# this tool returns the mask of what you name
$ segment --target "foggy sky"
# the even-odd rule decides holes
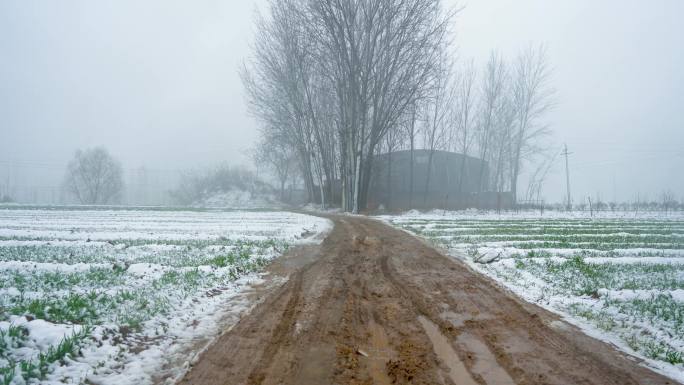
[[[684,197],[684,30],[680,17],[684,12],[684,2],[677,0],[637,1],[602,0],[560,1],[528,0],[520,1],[470,0],[457,20],[457,42],[461,47],[461,56],[475,56],[482,64],[493,47],[510,57],[531,42],[546,42],[554,71],[552,82],[557,91],[557,107],[546,119],[554,133],[551,139],[560,147],[564,142],[569,146],[572,195],[575,203],[590,193],[594,198],[598,192],[603,200],[632,200],[638,192],[642,198],[658,199],[663,189],[672,189],[680,199]],[[564,164],[559,157],[554,168],[555,173],[546,184],[547,197],[554,201],[564,198],[565,183]]]
[[[249,163],[245,153],[256,137],[257,123],[247,114],[237,69],[249,53],[255,6],[264,6],[262,1],[88,1],[9,0],[0,2],[0,181],[9,174],[21,185],[58,185],[65,165],[76,149],[103,144],[130,169],[142,166],[169,173],[219,162]],[[684,12],[684,2],[678,0],[626,1],[471,0],[458,2],[466,8],[457,17],[455,27],[459,58],[473,57],[477,64],[483,64],[493,48],[510,57],[530,43],[546,43],[554,73],[552,81],[557,91],[557,107],[545,118],[554,132],[549,141],[559,150],[563,142],[569,145],[572,190],[576,203],[584,196],[600,193],[603,200],[632,200],[637,193],[654,199],[667,187],[684,199],[684,28],[679,20]],[[564,164],[559,157],[544,192],[548,200],[561,201],[565,190]]]

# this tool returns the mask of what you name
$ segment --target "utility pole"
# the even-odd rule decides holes
[[[571,204],[572,200],[571,199],[570,184],[569,169],[569,165],[568,156],[572,154],[573,153],[568,152],[567,144],[564,145],[564,151],[560,154],[565,156],[566,170],[566,179],[567,197],[567,201],[566,210],[570,211],[571,209]]]

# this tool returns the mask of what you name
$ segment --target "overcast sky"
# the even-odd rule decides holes
[[[10,174],[22,184],[58,184],[64,166],[76,149],[103,144],[129,168],[146,167],[171,171],[221,162],[247,163],[245,152],[256,138],[256,123],[247,114],[237,69],[249,52],[254,10],[262,1],[172,1],[166,0],[68,1],[5,0],[0,2],[0,180]],[[563,142],[569,145],[572,190],[576,201],[587,195],[601,193],[602,199],[632,199],[637,193],[655,198],[667,187],[684,199],[684,28],[681,23],[684,0],[631,1],[603,0],[474,0],[458,2],[465,7],[455,21],[459,57],[471,57],[481,65],[494,48],[510,58],[529,43],[546,43],[554,70],[553,84],[557,91],[557,108],[546,117],[553,131],[552,142],[559,152]],[[559,158],[546,188],[547,199],[557,201],[564,197],[564,165]]]

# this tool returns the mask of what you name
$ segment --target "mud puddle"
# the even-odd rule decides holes
[[[462,345],[464,349],[474,354],[474,364],[471,369],[473,373],[480,375],[487,385],[515,385],[514,381],[502,367],[498,365],[495,357],[484,343],[480,339],[473,335],[468,333],[461,333],[457,339],[457,344]]]
[[[440,331],[438,327],[433,322],[422,316],[419,316],[419,321],[423,327],[433,345],[434,352],[439,358],[449,369],[448,375],[453,382],[460,385],[478,385],[471,376],[463,363],[458,356],[445,336]]]
[[[391,385],[392,382],[386,372],[386,367],[387,363],[393,356],[393,352],[390,348],[389,344],[389,340],[383,328],[374,321],[372,319],[369,324],[370,341],[370,345],[367,352],[364,352],[367,356],[369,372],[373,380],[373,384],[386,385]]]

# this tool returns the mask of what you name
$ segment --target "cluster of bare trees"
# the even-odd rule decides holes
[[[549,84],[550,69],[546,57],[546,48],[530,46],[511,61],[506,61],[500,54],[493,52],[480,74],[472,63],[468,63],[459,71],[457,80],[454,85],[455,95],[451,122],[446,127],[449,132],[444,149],[452,150],[484,160],[476,177],[480,191],[511,192],[514,200],[519,198],[518,183],[524,161],[543,151],[540,147],[541,140],[549,131],[542,119],[544,115],[553,105],[553,90]],[[548,171],[549,162],[543,162],[532,175],[534,189],[525,193],[528,198],[538,192],[542,178]]]
[[[457,64],[451,55],[449,30],[454,11],[444,10],[440,0],[270,0],[268,14],[257,19],[257,34],[252,56],[242,73],[251,112],[262,122],[260,159],[273,165],[283,187],[294,164],[306,187],[310,200],[326,204],[339,203],[345,211],[355,212],[366,207],[369,186],[372,176],[374,158],[378,153],[417,148],[429,150],[428,176],[423,190],[429,189],[432,156],[437,149],[454,151],[488,160],[487,170],[483,165],[479,177],[481,191],[516,191],[522,164],[536,150],[535,142],[547,130],[541,123],[542,114],[550,107],[549,71],[544,48],[529,48],[510,63],[494,53],[480,74],[472,63]]]

